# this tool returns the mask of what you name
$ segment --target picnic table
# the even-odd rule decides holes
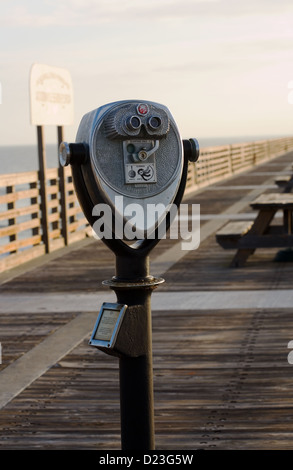
[[[216,235],[217,242],[225,249],[235,249],[237,250],[231,264],[232,267],[239,267],[244,265],[248,257],[254,253],[257,248],[289,248],[293,247],[293,229],[292,222],[293,200],[293,194],[287,193],[267,193],[261,195],[249,205],[255,210],[259,212],[254,220],[244,221],[230,222],[221,229]],[[274,219],[277,211],[282,211],[283,216],[281,224],[276,224]]]

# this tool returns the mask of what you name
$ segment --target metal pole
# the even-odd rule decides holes
[[[135,305],[135,317],[129,338],[140,347],[141,352],[138,357],[130,357],[124,356],[119,358],[120,386],[121,435],[122,450],[155,450],[154,422],[153,376],[152,357],[152,335],[151,312],[151,293],[158,283],[149,275],[149,257],[139,257],[132,259],[116,256],[116,275],[111,286],[116,294],[118,303],[126,304],[130,308]],[[134,343],[134,350],[137,348]]]
[[[120,358],[120,402],[121,424],[121,438],[122,450],[155,450],[154,425],[153,381],[152,360],[151,355],[147,355],[136,358]]]
[[[45,246],[46,253],[50,253],[50,228],[48,210],[47,178],[46,157],[43,126],[37,126],[38,152],[39,170],[40,192],[41,198],[41,202],[42,220],[43,242]]]
[[[60,194],[61,216],[62,229],[61,229],[64,240],[64,244],[67,245],[69,244],[68,218],[67,213],[67,198],[66,181],[65,168],[59,163],[59,169],[58,167]],[[58,150],[61,143],[64,139],[64,130],[62,126],[57,126]]]

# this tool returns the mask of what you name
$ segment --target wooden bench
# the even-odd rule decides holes
[[[219,244],[225,249],[233,249],[237,248],[237,244],[241,237],[245,235],[251,228],[253,224],[252,220],[247,221],[237,221],[229,222],[216,233],[216,239]]]

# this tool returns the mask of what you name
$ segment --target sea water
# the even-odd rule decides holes
[[[38,150],[37,145],[24,145],[20,146],[0,146],[0,174],[14,173],[18,173],[38,170]],[[57,145],[47,144],[45,148],[46,162],[47,168],[56,168],[58,165],[58,150]]]

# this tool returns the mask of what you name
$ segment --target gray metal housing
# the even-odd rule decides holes
[[[148,204],[161,204],[161,208],[158,212],[153,227],[148,226],[148,222],[145,217],[138,228],[142,231],[142,235],[155,229],[160,222],[165,216],[165,212],[162,207],[173,203],[181,180],[183,165],[183,144],[177,126],[168,108],[158,103],[140,100],[126,100],[107,104],[86,114],[82,119],[77,133],[76,142],[88,144],[89,150],[89,158],[87,163],[82,166],[82,173],[92,200],[95,204],[100,203],[101,199],[115,211],[115,215],[126,221],[123,211],[115,205],[115,196],[123,196],[124,206],[135,203],[139,204],[146,214]],[[156,149],[148,160],[157,173],[151,182],[129,183],[125,175],[127,159],[131,157],[125,154],[126,142],[131,144],[132,140],[137,147],[141,141],[142,148],[150,150],[152,146]],[[156,116],[160,125],[158,129],[148,126],[147,117],[138,113],[138,105],[148,106],[148,117]],[[139,129],[127,127],[127,120],[132,116],[138,116],[141,122]],[[133,161],[134,169],[143,167],[143,162]]]

